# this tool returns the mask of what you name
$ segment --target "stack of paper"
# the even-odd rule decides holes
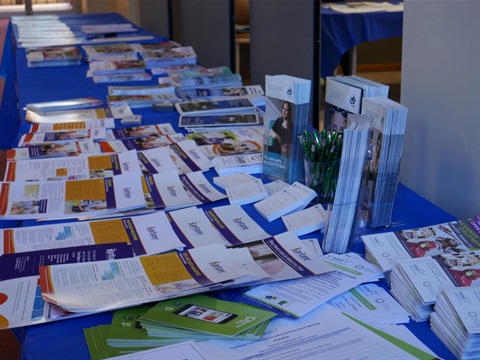
[[[316,196],[316,192],[297,181],[288,187],[254,204],[255,209],[268,221],[272,221],[292,212],[304,209]]]
[[[169,76],[172,82],[176,87],[178,92],[181,97],[186,98],[191,95],[194,95],[197,88],[206,88],[224,86],[242,86],[242,80],[240,74],[234,73],[228,67],[220,66],[221,67],[207,68],[202,67],[199,69],[187,69],[187,71],[171,72],[170,71]]]
[[[179,298],[158,303],[140,317],[139,322],[150,336],[167,337],[171,336],[196,340],[203,340],[216,338],[245,339],[253,340],[259,339],[265,330],[269,320],[275,317],[274,313],[244,304],[220,300],[204,295],[194,295],[187,297]]]
[[[316,205],[308,208],[286,215],[282,216],[282,220],[287,230],[292,231],[298,236],[310,233],[324,228],[325,227],[328,214],[320,203]]]
[[[131,139],[109,140],[102,140],[98,142],[101,152],[108,153],[115,152],[121,152],[131,150],[145,150],[169,145],[173,144],[177,142],[185,140],[185,137],[179,133],[174,134],[155,136],[137,138]]]
[[[454,287],[467,287],[480,285],[480,250],[475,252],[455,253],[447,255],[438,255],[431,257],[418,258],[407,260],[399,260],[396,265],[392,270],[390,277],[391,285],[391,293],[397,300],[409,313],[414,320],[419,322],[427,320],[431,312],[437,298],[445,288]]]
[[[275,76],[266,76],[266,107],[264,124],[265,132],[263,159],[263,173],[267,178],[283,180],[291,184],[302,179],[303,175],[303,153],[297,135],[307,129],[309,118],[311,87],[311,81],[286,75],[277,75]]]
[[[250,174],[261,173],[263,169],[263,153],[256,153],[254,154],[241,154],[217,157],[213,158],[212,162],[216,171],[218,175],[222,176],[241,172]]]
[[[227,112],[223,114],[204,114],[191,115],[185,114],[180,116],[179,121],[179,127],[184,128],[190,132],[197,132],[213,130],[221,130],[241,126],[253,126],[262,124],[263,119],[259,113],[254,111],[250,113],[238,113],[240,114]]]
[[[417,228],[360,236],[366,248],[366,258],[370,261],[379,264],[385,272],[392,269],[398,260],[405,259],[415,258],[460,252],[466,253],[471,250],[480,249],[480,244],[477,242],[480,237],[480,216]]]
[[[109,106],[118,106],[122,104],[127,104],[131,108],[137,108],[152,107],[156,103],[160,103],[167,102],[171,104],[182,101],[173,91],[171,92],[166,92],[155,94],[145,94],[123,95],[108,95],[107,99]]]
[[[90,139],[88,140],[68,141],[64,141],[46,144],[38,146],[34,145],[26,147],[21,147],[9,149],[6,152],[7,160],[19,160],[28,159],[47,158],[71,156],[77,156],[83,154],[98,154],[99,152],[94,141]]]
[[[70,66],[81,65],[82,55],[77,46],[59,46],[57,47],[38,48],[26,49],[27,63],[28,67],[47,67]]]
[[[175,134],[175,131],[170,123],[158,123],[160,124],[129,127],[118,129],[107,130],[107,138],[110,139],[139,138],[144,137],[165,135],[170,134]]]
[[[146,50],[142,51],[141,55],[146,65],[147,69],[164,68],[172,66],[185,65],[195,65],[197,62],[197,55],[193,47],[189,46],[183,47],[173,47],[165,48],[161,50]]]
[[[330,252],[343,253],[347,251],[354,221],[361,180],[368,149],[368,143],[371,133],[370,128],[371,122],[371,118],[366,115],[348,114],[349,118],[350,124],[344,132],[342,152],[337,186],[334,201],[326,231],[324,242],[322,247],[324,252]]]
[[[115,61],[138,60],[138,54],[137,50],[133,44],[123,43],[117,43],[115,44],[89,45],[83,45],[82,47],[86,54],[87,60],[91,62],[96,61]]]
[[[480,293],[480,287],[476,286],[477,287],[449,289],[444,290],[438,297],[434,309],[430,316],[430,326],[432,330],[445,345],[459,358],[467,360],[476,359],[480,350],[480,325],[478,320]]]
[[[260,154],[262,150],[262,146],[264,131],[263,126],[248,126],[250,127],[231,128],[227,130],[214,130],[194,133],[186,135],[186,138],[194,140],[196,144],[200,147],[203,153],[210,159],[221,156],[227,156],[232,155],[253,153]]]
[[[247,85],[245,86],[223,86],[208,88],[209,87],[202,88],[200,87],[196,89],[194,94],[193,94],[188,97],[193,99],[197,98],[207,98],[230,97],[236,97],[241,96],[250,98],[256,106],[260,106],[265,105],[265,101],[264,92],[261,85]]]
[[[407,116],[407,108],[385,97],[363,98],[362,114],[367,114],[373,117],[372,125],[373,135],[371,141],[372,149],[372,156],[369,160],[368,165],[368,173],[365,179],[364,197],[363,201],[367,210],[363,212],[363,218],[368,226],[373,228],[386,226],[390,225],[394,202],[398,181],[398,175],[403,146],[403,139],[405,131]]]

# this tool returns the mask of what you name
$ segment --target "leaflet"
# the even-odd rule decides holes
[[[189,193],[191,199],[194,205],[201,205],[221,200],[226,198],[227,196],[216,189],[208,180],[205,176],[202,171],[196,171],[179,176],[186,189]]]
[[[263,307],[287,317],[296,318],[302,317],[337,296],[345,292],[366,281],[370,281],[378,276],[382,273],[381,269],[377,266],[371,264],[359,257],[331,253],[324,256],[322,261],[331,265],[335,270],[312,277],[303,278],[258,286],[244,294],[244,301],[256,306]]]
[[[106,132],[107,139],[115,139],[136,138],[156,136],[162,135],[173,134],[175,133],[175,131],[170,123],[162,123],[164,124],[146,125],[140,126],[130,127],[119,129],[111,129]]]
[[[34,145],[30,146],[10,149],[6,151],[6,156],[7,160],[22,160],[26,159],[49,158],[55,157],[76,156],[84,154],[96,154],[100,153],[93,140],[68,141],[58,142],[38,146]]]
[[[154,209],[158,209],[173,210],[185,207],[193,206],[193,203],[182,182],[179,177],[178,172],[175,171],[171,172],[165,172],[161,174],[146,175],[144,176],[145,192],[145,199],[147,203],[147,208]]]
[[[140,173],[130,173],[98,179],[49,181],[33,182],[26,181],[6,182],[0,183],[0,217],[4,219],[16,219],[20,220],[33,219],[71,218],[86,214],[91,215],[109,213],[145,207],[145,201],[142,189]]]
[[[136,151],[127,151],[116,154],[100,154],[65,157],[37,159],[17,161],[8,161],[7,164],[4,181],[40,181],[63,180],[74,180],[109,177],[116,175],[131,173],[140,173],[140,167]]]
[[[261,226],[256,223],[240,205],[227,205],[225,206],[218,206],[205,211],[205,213],[213,225],[224,239],[231,245],[237,245],[265,239],[271,236],[263,230]]]
[[[37,145],[47,144],[59,142],[81,140],[89,139],[94,140],[105,139],[106,135],[106,128],[98,128],[96,129],[88,129],[65,131],[43,133],[39,132],[33,133],[29,133],[22,135],[18,143],[18,147]]]
[[[204,211],[193,206],[185,209],[167,212],[167,216],[174,231],[187,248],[191,248],[214,244],[226,245],[226,241],[222,237],[213,225],[209,220]]]
[[[144,174],[152,174],[168,172],[177,172],[179,171],[177,167],[172,159],[170,155],[170,149],[167,147],[160,147],[141,151],[138,152],[138,159],[141,170]]]
[[[177,133],[173,134],[150,137],[146,137],[130,139],[116,140],[108,140],[102,141],[103,140],[98,141],[101,151],[105,153],[110,152],[121,152],[131,150],[145,150],[169,145],[184,140],[184,135]]]
[[[100,261],[93,264],[69,264],[40,267],[40,282],[42,289],[42,296],[45,300],[72,312],[100,311],[165,299],[170,297],[183,295],[187,292],[204,290],[215,284],[219,284],[248,275],[237,263],[230,252],[222,245],[210,245],[184,251],[109,261]]]
[[[170,145],[170,156],[172,160],[173,160],[179,171],[182,174],[198,171],[206,171],[213,167],[212,163],[202,152],[195,142],[191,140],[182,140]]]

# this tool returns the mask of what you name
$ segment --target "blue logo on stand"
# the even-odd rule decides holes
[[[354,106],[356,102],[356,97],[354,96],[353,95],[350,99],[350,105]]]
[[[293,93],[293,90],[290,88],[286,91],[287,95],[287,96],[291,97]]]

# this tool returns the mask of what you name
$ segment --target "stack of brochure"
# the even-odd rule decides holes
[[[201,132],[197,132],[186,135],[187,140],[188,139],[194,140],[195,142],[206,156],[211,159],[221,156],[225,156],[241,154],[251,154],[249,153],[261,154],[264,130],[262,126],[250,126],[248,127],[243,127],[231,128],[227,130],[213,130]]]
[[[241,154],[218,157],[213,158],[212,162],[216,171],[218,175],[222,176],[241,172],[251,174],[262,173],[263,167],[263,153],[256,153],[254,154]]]
[[[174,85],[176,86],[178,93],[181,97],[186,98],[191,95],[195,95],[197,88],[206,88],[224,86],[242,86],[242,80],[240,74],[234,73],[227,67],[221,65],[221,67],[193,69],[188,69],[178,72],[170,72],[169,77]]]
[[[447,289],[438,296],[434,309],[430,316],[430,326],[432,330],[437,336],[459,359],[472,360],[477,358],[480,350],[480,325],[478,321],[479,304],[480,296],[480,287],[463,288]]]
[[[380,265],[384,271],[390,271],[395,265],[397,260],[455,253],[453,252],[465,253],[472,250],[480,249],[480,244],[477,242],[480,237],[480,216],[479,216],[422,227],[360,236],[365,246],[367,259],[372,262]]]
[[[236,97],[240,96],[242,97],[249,97],[256,106],[264,106],[265,102],[264,91],[260,85],[250,85],[246,86],[227,86],[196,88],[194,93],[189,94],[189,99],[206,98],[213,98]]]
[[[185,47],[174,47],[166,48],[161,51],[157,50],[146,50],[141,53],[142,57],[145,62],[147,69],[164,68],[172,66],[187,65],[195,65],[197,62],[197,55],[194,49],[190,45]]]
[[[467,287],[480,285],[480,250],[469,252],[454,253],[429,257],[409,259],[410,260],[399,260],[396,266],[392,269],[390,277],[391,287],[391,293],[397,300],[409,313],[414,320],[419,322],[427,320],[432,310],[438,295],[445,289],[455,287]]]
[[[118,106],[123,104],[127,104],[131,109],[138,108],[151,107],[157,103],[169,103],[170,105],[182,101],[173,91],[171,92],[165,92],[157,94],[145,94],[123,95],[107,95],[107,99],[109,106]]]
[[[263,160],[263,173],[267,178],[278,179],[291,183],[302,180],[303,174],[303,153],[297,135],[307,129],[309,122],[309,116],[311,89],[311,81],[285,75],[278,75],[274,76],[266,76],[266,110],[264,123],[265,133]]]
[[[159,302],[139,318],[139,324],[145,329],[150,336],[161,337],[177,337],[195,340],[202,340],[216,338],[242,339],[255,340],[260,338],[266,328],[266,323],[276,315],[272,312],[244,304],[221,300],[204,295],[195,295]]]
[[[286,188],[273,194],[262,200],[254,204],[254,208],[266,219],[270,222],[292,212],[304,209],[316,196],[315,191],[298,182],[296,182]]]
[[[324,128],[337,131],[343,131],[347,126],[347,114],[360,114],[362,111],[362,106],[363,98],[372,97],[388,97],[389,86],[358,76],[354,75],[350,76],[332,76],[326,78],[325,97]]]
[[[88,62],[97,61],[115,61],[138,60],[138,53],[136,48],[134,44],[122,43],[118,43],[114,44],[90,45],[81,45],[86,54]]]
[[[287,232],[262,240],[228,248],[221,244],[206,245],[182,251],[124,259],[97,261],[94,267],[87,263],[40,266],[40,282],[42,289],[42,298],[66,311],[79,313],[103,311],[181,296],[185,296],[216,289],[236,287],[266,281],[276,281],[316,275],[333,270],[331,266],[317,256],[293,232]],[[84,273],[83,286],[64,280],[77,278],[74,274]],[[186,226],[180,230],[198,232],[196,222],[188,221]],[[87,286],[90,290],[87,296],[82,287]],[[109,279],[110,287],[105,287],[105,278]]]
[[[263,119],[260,113],[254,110],[250,113],[237,113],[226,111],[225,113],[215,114],[198,114],[194,115],[184,114],[179,117],[179,127],[184,128],[190,132],[199,132],[217,130],[225,130],[241,126],[254,126],[263,124]]]
[[[47,124],[65,123],[80,122],[109,119],[113,120],[112,114],[109,108],[105,107],[106,108],[83,109],[57,110],[44,112],[41,114],[35,111],[27,109],[25,117],[25,121],[32,123],[49,123]]]
[[[108,86],[108,95],[153,95],[167,93],[175,93],[175,89],[173,85],[168,81],[164,81],[156,85],[134,86]]]
[[[84,330],[91,357],[96,358],[102,351],[110,356],[119,355],[123,353],[182,342],[187,339],[202,341],[213,339],[250,340],[257,340],[263,335],[269,322],[276,315],[271,312],[240,303],[222,300],[203,295],[196,295],[168,301],[164,301],[151,305],[144,305],[115,311],[110,325],[101,325]]]
[[[347,251],[354,222],[361,180],[368,151],[368,144],[371,132],[370,128],[371,122],[371,118],[366,115],[349,114],[349,118],[350,124],[343,133],[343,142],[341,159],[337,186],[334,200],[322,248],[324,252],[330,252],[343,253]]]
[[[128,173],[115,176],[97,179],[47,181],[31,182],[27,181],[1,182],[0,203],[4,204],[0,212],[0,217],[4,219],[17,219],[22,220],[31,219],[74,218],[83,215],[112,213],[145,207],[145,201],[143,193],[140,173]]]
[[[373,117],[372,126],[373,132],[371,140],[372,155],[368,162],[368,170],[365,179],[365,186],[363,190],[363,201],[366,209],[362,216],[368,226],[374,228],[390,226],[394,202],[398,181],[398,175],[403,147],[403,139],[405,131],[408,109],[396,102],[384,97],[363,98],[362,113]]]
[[[27,63],[28,67],[48,67],[71,66],[81,65],[82,55],[77,46],[60,46],[56,47],[38,48],[26,49]]]
[[[231,99],[222,99],[218,100],[210,99],[205,99],[197,101],[185,101],[174,104],[176,109],[180,115],[225,115],[243,113],[256,113],[256,106],[247,98],[233,98]]]
[[[175,131],[170,123],[160,123],[153,125],[145,125],[141,126],[127,127],[119,129],[114,129],[108,130],[106,134],[108,139],[138,138],[152,136],[158,136],[171,134],[175,134]]]

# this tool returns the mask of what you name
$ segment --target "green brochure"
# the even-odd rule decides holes
[[[262,333],[261,328],[255,330],[252,334],[249,330],[258,326],[268,321],[274,317],[275,313],[240,303],[225,301],[204,295],[200,294],[191,296],[162,301],[156,304],[153,308],[142,315],[139,320],[142,326],[149,331],[158,327],[165,327],[178,328],[203,333],[213,334],[226,337],[231,337],[240,336],[247,332],[252,335],[259,332]]]

